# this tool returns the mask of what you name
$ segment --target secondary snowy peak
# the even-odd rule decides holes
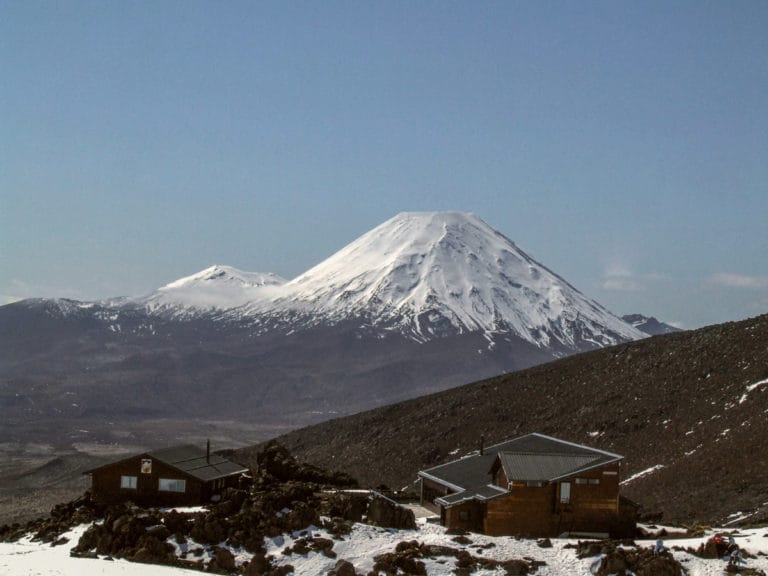
[[[193,311],[224,310],[237,307],[272,296],[274,290],[284,284],[286,280],[272,273],[246,272],[229,266],[215,265],[199,272],[167,284],[151,294],[134,301],[153,311],[188,313]]]
[[[271,286],[284,284],[286,280],[275,274],[271,273],[249,272],[240,270],[233,267],[222,265],[214,265],[193,275],[176,280],[159,289],[161,291],[168,291],[191,286],[199,286],[228,285],[234,285],[254,287]]]
[[[610,313],[523,252],[514,243],[473,214],[454,212],[422,212],[399,214],[365,234],[329,258],[282,287],[276,301],[255,303],[248,308],[253,313],[273,311],[300,312],[337,321],[363,317],[376,326],[396,328],[424,339],[450,332],[481,331],[490,334],[511,332],[539,346],[581,347],[585,345],[600,346],[643,337],[641,333]]]

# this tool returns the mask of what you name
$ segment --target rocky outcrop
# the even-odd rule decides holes
[[[4,525],[0,527],[0,541],[15,541],[27,534],[33,534],[33,541],[50,542],[58,541],[60,535],[76,525],[93,521],[103,515],[105,507],[101,504],[92,500],[88,491],[83,496],[63,504],[57,504],[51,511],[49,517],[37,519],[23,524]]]
[[[271,478],[278,481],[286,481],[290,480],[308,482],[335,487],[348,488],[357,486],[357,481],[346,473],[338,472],[329,473],[322,469],[312,465],[298,463],[291,453],[281,444],[274,440],[265,444],[255,458],[257,474],[263,477]]]
[[[682,566],[669,551],[655,552],[649,548],[639,548],[631,541],[619,541],[606,540],[580,542],[575,546],[578,559],[602,555],[596,576],[607,576],[611,575],[620,576],[682,576],[684,572]]]

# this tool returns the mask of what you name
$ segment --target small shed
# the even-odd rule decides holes
[[[106,502],[130,501],[143,506],[186,506],[207,503],[212,497],[228,487],[238,487],[243,475],[249,472],[247,468],[211,453],[209,444],[205,450],[193,445],[182,445],[139,454],[87,471],[91,478],[91,494],[94,499]]]

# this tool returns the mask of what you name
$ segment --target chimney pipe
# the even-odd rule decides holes
[[[210,463],[210,439],[207,439],[206,454],[206,461],[209,465]]]
[[[481,434],[480,441],[479,453],[481,456],[484,455],[484,435]]]

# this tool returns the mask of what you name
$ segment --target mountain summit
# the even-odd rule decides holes
[[[474,214],[455,212],[407,212],[399,214],[360,237],[321,263],[283,286],[272,300],[253,303],[248,310],[254,315],[280,312],[301,313],[335,322],[351,319],[364,319],[373,326],[399,331],[421,341],[449,334],[482,332],[489,336],[511,333],[539,347],[563,347],[568,349],[603,346],[644,336],[526,254],[511,241]]]

